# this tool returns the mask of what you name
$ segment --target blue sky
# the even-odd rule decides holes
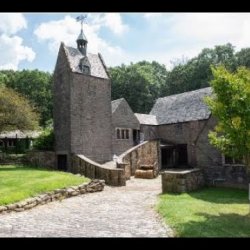
[[[232,43],[236,50],[250,46],[250,13],[83,13],[88,15],[87,22],[83,27],[84,32],[88,40],[88,52],[93,53],[101,52],[107,65],[112,66],[145,60],[151,61],[154,60],[166,65],[167,68],[171,68],[173,62],[179,59],[186,58],[191,58],[199,53],[205,47],[211,47],[221,44]],[[70,46],[76,46],[75,41],[80,31],[80,24],[74,20],[80,13],[0,13],[0,50],[1,54],[0,63],[0,69],[36,69],[53,72],[59,47],[61,41]]]

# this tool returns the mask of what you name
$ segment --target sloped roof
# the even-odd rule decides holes
[[[158,123],[155,115],[146,114],[136,113],[135,114],[135,115],[137,118],[140,124],[151,125],[158,125]]]
[[[88,52],[87,57],[91,66],[91,73],[90,75],[92,76],[109,79],[108,75],[106,71],[106,67],[100,54],[97,54],[99,55],[89,53]],[[82,73],[82,72],[79,67],[80,61],[84,56],[81,53],[78,49],[72,47],[64,46],[65,51],[71,68],[72,72]]]
[[[183,93],[169,96],[157,99],[157,100],[152,109],[150,113],[151,115],[155,115],[157,119],[159,125],[163,124],[167,124],[183,122],[208,119],[211,113],[207,105],[203,102],[204,97],[212,94],[212,89],[210,87],[192,91]]]
[[[5,137],[10,138],[28,138],[26,137],[33,138],[37,138],[40,134],[42,132],[38,131],[24,131],[16,130],[14,131],[4,132],[0,134],[0,139],[7,138]]]
[[[126,101],[125,100],[124,98],[120,98],[120,99],[113,100],[111,103],[112,109],[112,113],[116,112],[115,111],[122,102],[122,101]]]

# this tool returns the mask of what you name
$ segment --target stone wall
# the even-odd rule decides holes
[[[208,167],[210,168],[205,168],[204,170],[206,181],[206,183],[210,186],[217,186],[232,187],[239,188],[248,189],[248,185],[250,181],[250,176],[248,176],[246,171],[246,167],[242,165],[238,165],[233,165],[212,166]]]
[[[100,179],[105,180],[106,185],[117,186],[122,186],[126,185],[126,183],[125,174],[123,169],[117,169],[105,167],[93,161],[82,155],[73,155],[72,158],[72,164],[71,171],[74,173],[79,173],[89,178]]]
[[[142,134],[143,138],[140,138],[146,141],[149,140],[155,140],[159,139],[158,130],[158,126],[154,125],[147,125],[141,124],[140,127],[140,131]]]
[[[123,99],[120,104],[112,114],[112,146],[113,154],[119,155],[126,151],[132,147],[134,146],[133,135],[133,129],[139,130],[140,126],[139,122],[131,109],[125,99]],[[129,129],[129,139],[117,139],[116,132],[116,128],[122,128]]]
[[[126,179],[130,179],[130,176],[134,176],[136,169],[140,168],[140,165],[154,165],[154,167],[157,173],[158,173],[159,169],[160,152],[159,151],[159,142],[157,141],[146,141],[136,146],[125,152],[121,155],[119,157],[118,163],[118,167],[121,166],[126,169],[125,170]]]
[[[77,186],[73,186],[68,188],[59,189],[41,194],[35,197],[29,198],[22,201],[16,203],[3,206],[0,206],[0,214],[14,211],[16,212],[20,212],[25,210],[30,209],[36,206],[45,204],[56,200],[60,200],[74,196],[87,193],[102,191],[104,187],[104,181],[102,180],[92,180],[90,183],[86,184],[82,184]]]
[[[161,174],[162,176],[162,192],[165,193],[178,193],[187,192],[191,191],[196,190],[204,186],[204,180],[203,175],[200,169],[191,169],[193,170],[173,171],[165,171]]]
[[[55,144],[55,149],[58,154],[69,154],[70,150],[70,69],[65,52],[62,43],[59,50],[59,51],[55,69],[53,79],[53,92],[52,90],[53,98],[53,116],[54,122]]]
[[[71,106],[70,112],[71,126],[71,153],[84,155],[88,158],[99,163],[103,163],[112,160],[112,148],[111,125],[111,84],[110,80],[82,74],[71,73],[71,90],[70,94]]]
[[[49,151],[31,151],[27,153],[25,157],[25,162],[33,166],[39,167],[43,167],[51,169],[57,169],[56,160],[56,156],[55,152]]]

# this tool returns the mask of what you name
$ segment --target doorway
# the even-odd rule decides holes
[[[67,171],[67,155],[57,155],[57,160],[58,170]]]
[[[188,166],[188,159],[187,148],[187,144],[179,144],[177,145],[170,145],[161,147],[161,163],[162,169],[173,168],[187,168]]]

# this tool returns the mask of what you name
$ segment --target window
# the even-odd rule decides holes
[[[117,139],[120,139],[120,129],[117,129],[116,131],[117,135]]]
[[[8,147],[15,147],[16,145],[16,140],[14,139],[9,139],[8,141],[8,145],[7,143]]]
[[[130,130],[126,129],[126,139],[129,139],[129,131]]]
[[[116,131],[116,139],[129,139],[129,129],[117,128]]]

